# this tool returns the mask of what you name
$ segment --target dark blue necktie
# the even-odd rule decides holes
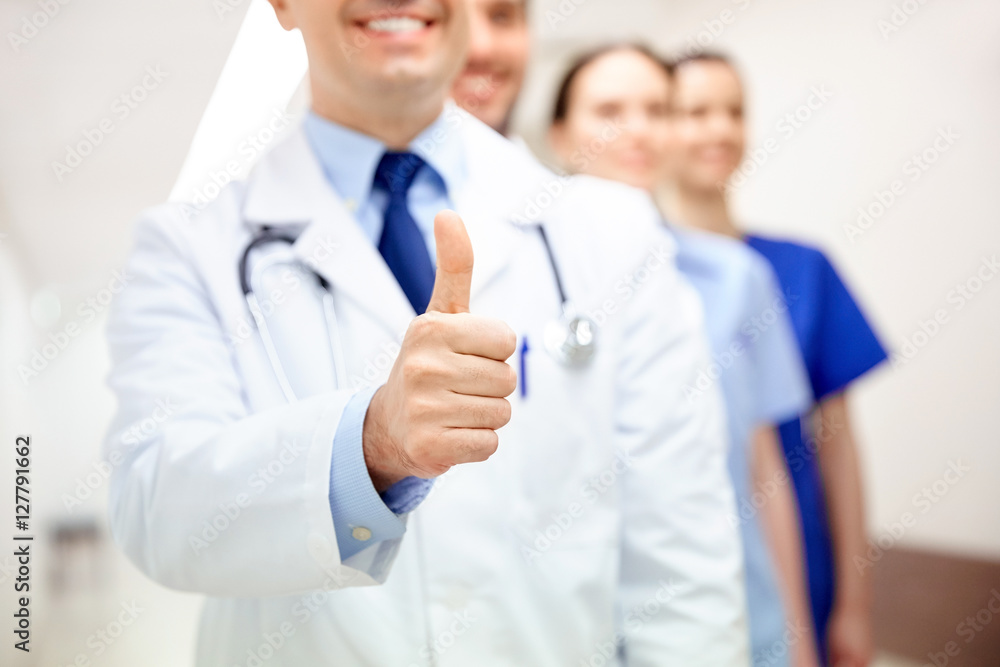
[[[417,314],[421,314],[426,310],[433,288],[435,273],[424,238],[407,207],[407,193],[418,171],[426,165],[421,158],[411,153],[401,152],[385,152],[377,167],[374,180],[375,187],[381,188],[389,194],[389,201],[384,216],[384,222],[378,249]]]

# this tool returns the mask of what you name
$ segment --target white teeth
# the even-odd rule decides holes
[[[422,29],[426,26],[425,22],[421,20],[409,17],[392,17],[388,18],[371,20],[366,25],[367,29],[374,31],[398,33],[415,31]]]

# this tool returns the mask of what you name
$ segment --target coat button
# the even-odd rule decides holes
[[[371,530],[365,527],[358,526],[353,528],[351,534],[354,539],[360,541],[365,541],[369,540],[372,536]]]

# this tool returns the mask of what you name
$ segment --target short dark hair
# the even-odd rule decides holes
[[[573,84],[582,70],[590,64],[607,54],[618,51],[627,50],[636,52],[646,57],[657,65],[662,67],[668,78],[672,78],[674,67],[671,63],[657,55],[653,50],[641,43],[629,42],[621,42],[602,46],[577,56],[565,73],[558,87],[552,115],[552,124],[556,124],[565,120],[569,110],[570,96]]]

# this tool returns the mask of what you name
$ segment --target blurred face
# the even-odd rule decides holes
[[[736,73],[725,63],[709,61],[697,61],[680,66],[674,76],[675,84],[673,103],[675,124],[675,151],[672,168],[672,176],[682,188],[697,190],[718,190],[725,184],[741,162],[745,146],[745,129],[743,115],[743,90]]]
[[[525,0],[467,0],[470,14],[470,40],[466,64],[453,86],[452,95],[458,105],[498,131],[504,130],[510,113],[521,87],[528,59],[530,42],[526,13]]]
[[[330,103],[391,108],[408,99],[421,104],[431,100],[442,104],[451,81],[463,61],[468,38],[468,18],[464,0],[270,0],[282,25],[287,29],[300,28],[308,53],[315,105],[318,96]]]
[[[637,51],[622,49],[602,55],[579,71],[570,87],[566,118],[552,127],[550,137],[552,146],[568,166],[575,171],[622,182],[651,191],[663,175],[671,134],[669,111],[670,80],[663,67]]]

